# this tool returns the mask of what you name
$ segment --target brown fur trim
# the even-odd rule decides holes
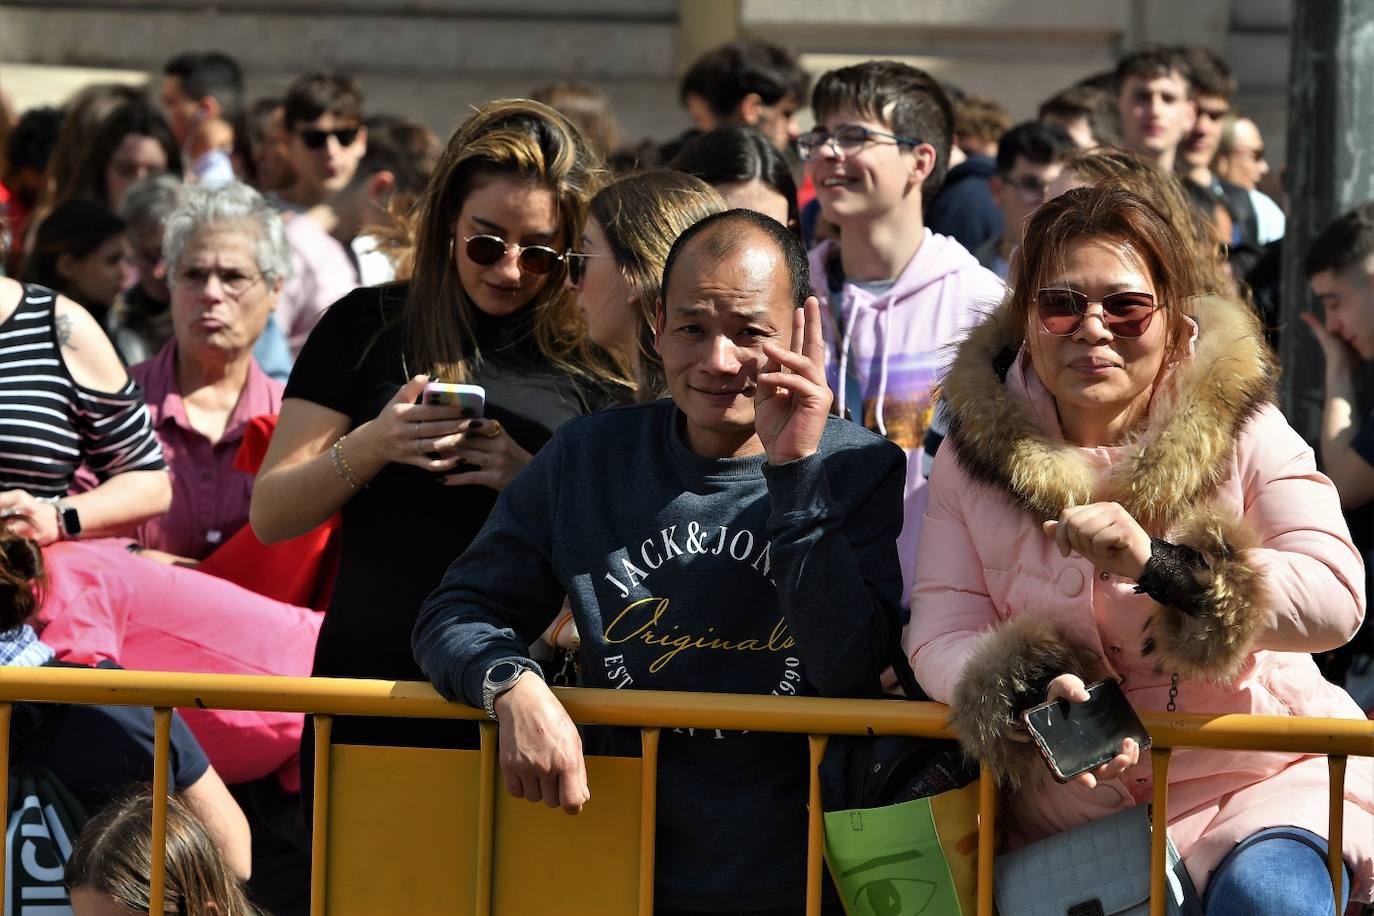
[[[967,336],[940,388],[950,415],[949,437],[958,451],[960,463],[974,479],[1006,491],[1015,502],[1039,520],[1058,517],[1066,507],[1097,501],[1117,501],[1150,532],[1161,535],[1203,498],[1227,475],[1237,434],[1258,409],[1273,400],[1274,362],[1253,313],[1243,303],[1209,296],[1192,303],[1201,329],[1194,356],[1177,367],[1166,385],[1155,394],[1146,426],[1125,444],[1125,453],[1102,484],[1073,445],[1051,439],[1037,424],[1028,406],[1011,395],[993,367],[994,359],[1020,337],[1008,327],[1005,311],[997,313]]]
[[[1036,781],[1049,773],[1037,749],[1019,729],[1019,711],[1042,702],[1047,683],[1062,673],[1074,673],[1090,684],[1099,665],[1095,654],[1070,642],[1055,624],[1042,618],[1027,615],[1014,617],[983,634],[972,652],[952,697],[950,724],[967,756],[987,766],[999,783],[1013,789]]]
[[[1199,573],[1199,581],[1205,588],[1205,607],[1196,617],[1171,606],[1161,604],[1146,622],[1143,653],[1156,653],[1158,670],[1177,672],[1181,678],[1201,678],[1224,684],[1233,681],[1245,665],[1264,620],[1264,610],[1271,603],[1263,574],[1245,562],[1243,552],[1258,545],[1258,537],[1241,522],[1232,522],[1207,510],[1183,521],[1172,541],[1200,550],[1210,567]]]

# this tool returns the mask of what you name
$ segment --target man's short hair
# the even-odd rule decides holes
[[[677,260],[687,246],[700,236],[707,254],[718,261],[738,253],[755,234],[762,234],[772,241],[782,255],[789,274],[791,296],[796,307],[801,307],[811,294],[809,263],[806,249],[796,234],[772,218],[752,210],[737,208],[709,215],[685,230],[672,244],[664,264],[661,288],[665,306],[668,294],[670,277]]]
[[[1094,140],[1101,146],[1121,146],[1120,114],[1115,95],[1093,85],[1079,83],[1057,93],[1041,103],[1037,116],[1042,119],[1053,117],[1069,120],[1085,117]]]
[[[11,172],[17,172],[25,167],[40,174],[44,173],[56,144],[63,122],[64,115],[61,109],[49,106],[29,109],[19,118],[7,140],[6,161]]]
[[[765,105],[774,105],[790,96],[799,104],[804,104],[810,87],[810,77],[790,52],[779,46],[762,40],[742,40],[728,43],[705,53],[692,64],[680,82],[679,100],[684,103],[688,95],[694,94],[704,99],[714,114],[721,119],[731,116],[746,96],[756,93]]]
[[[232,122],[243,114],[244,107],[244,89],[241,68],[234,58],[217,51],[184,53],[170,60],[164,68],[164,75],[178,77],[182,92],[189,98],[198,102],[207,97],[213,97],[218,102],[223,119]]]
[[[1304,264],[1305,273],[1309,277],[1324,271],[1340,273],[1357,266],[1365,270],[1374,254],[1374,200],[1362,204],[1338,217],[1319,234],[1308,250]]]
[[[356,80],[346,75],[335,73],[311,72],[298,77],[289,87],[283,102],[285,127],[290,132],[297,124],[313,122],[328,113],[342,120],[362,122],[363,97],[361,88]]]
[[[812,100],[813,113],[818,123],[836,112],[851,110],[859,115],[888,125],[894,134],[913,138],[932,145],[936,151],[936,164],[922,185],[923,199],[928,202],[938,192],[948,170],[954,118],[949,100],[939,83],[923,70],[896,61],[870,61],[826,72],[818,81]]]
[[[1075,149],[1076,145],[1065,129],[1057,123],[1040,121],[1027,121],[1016,125],[1006,132],[999,141],[996,159],[997,173],[1004,176],[1010,174],[1018,157],[1036,165],[1047,165],[1058,160],[1063,155]]]
[[[983,96],[970,95],[953,104],[954,132],[961,144],[968,143],[988,144],[997,143],[1012,124],[1010,116],[1004,107],[994,100]]]
[[[1210,49],[1202,47],[1186,47],[1181,49],[1181,53],[1187,63],[1187,73],[1192,94],[1196,96],[1218,97],[1230,101],[1236,90],[1236,82],[1228,65],[1222,57]]]
[[[1191,68],[1187,57],[1179,47],[1147,45],[1127,53],[1119,60],[1115,73],[1115,83],[1119,94],[1127,79],[1133,77],[1145,80],[1151,80],[1176,72],[1187,82],[1191,83]]]

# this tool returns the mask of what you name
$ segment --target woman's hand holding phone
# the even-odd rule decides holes
[[[1111,760],[1096,769],[1079,774],[1073,780],[1089,788],[1095,788],[1099,782],[1120,778],[1128,769],[1136,765],[1140,758],[1140,747],[1134,739],[1128,737],[1122,740],[1121,752]],[[1046,701],[1064,699],[1074,703],[1087,702],[1090,697],[1087,687],[1082,679],[1072,674],[1063,674],[1051,680],[1047,692]]]
[[[452,471],[463,460],[458,450],[468,433],[471,421],[463,418],[461,406],[416,404],[430,378],[419,374],[406,383],[379,413],[377,417],[350,433],[348,439],[368,451],[373,459],[369,465],[379,468],[388,463],[408,464],[430,472],[441,473]]]

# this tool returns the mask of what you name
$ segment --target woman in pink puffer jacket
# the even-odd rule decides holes
[[[963,343],[942,388],[951,426],[934,466],[906,644],[918,677],[933,698],[950,703],[961,742],[1012,790],[1012,843],[1026,843],[1150,800],[1153,782],[1149,760],[1128,740],[1115,761],[1059,786],[1019,728],[1019,712],[1048,698],[1085,699],[1084,683],[1115,677],[1140,710],[1363,718],[1348,694],[1322,679],[1310,655],[1348,642],[1365,615],[1364,573],[1330,481],[1317,471],[1311,451],[1273,405],[1274,364],[1255,319],[1242,303],[1195,296],[1201,287],[1186,245],[1150,203],[1108,183],[1072,191],[1042,207],[1030,220],[1005,305]],[[1312,914],[1333,912],[1325,862],[1328,776],[1324,758],[1217,750],[1179,750],[1169,770],[1169,830],[1212,916],[1233,913]],[[1355,898],[1369,901],[1374,877],[1374,768],[1363,758],[1351,760],[1345,788],[1344,858]]]

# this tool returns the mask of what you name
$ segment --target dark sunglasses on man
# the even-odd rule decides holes
[[[517,262],[523,271],[541,275],[550,273],[565,260],[564,256],[552,248],[544,245],[523,246],[507,242],[503,237],[489,234],[480,234],[464,238],[464,250],[468,258],[475,263],[484,266],[494,265],[504,258],[509,250],[517,251]]]
[[[1086,319],[1088,305],[1099,301],[1102,307],[1101,320],[1114,337],[1129,339],[1139,338],[1146,333],[1159,306],[1151,293],[1136,291],[1126,291],[1111,293],[1098,300],[1090,300],[1086,294],[1076,290],[1057,288],[1042,288],[1036,295],[1037,314],[1041,325],[1046,332],[1054,336],[1070,336],[1078,331]]]
[[[320,149],[324,147],[329,137],[333,136],[341,147],[351,146],[356,140],[361,129],[357,126],[339,128],[329,131],[310,128],[297,131],[298,135],[306,147],[312,149]]]

